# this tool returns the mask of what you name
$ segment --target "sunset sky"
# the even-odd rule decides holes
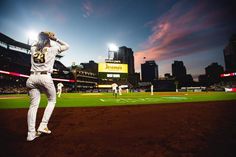
[[[155,60],[159,67],[159,73],[162,77],[165,73],[171,73],[171,64],[176,60],[182,60],[187,68],[187,73],[192,74],[195,79],[200,74],[205,73],[204,68],[213,62],[217,62],[224,67],[223,50],[232,34],[236,33],[235,6],[235,2],[228,0],[167,0],[32,0],[6,0],[0,2],[0,31],[18,41],[26,43],[28,39],[27,32],[33,30],[37,32],[44,31],[53,31],[61,39],[69,43],[70,49],[66,52],[61,60],[62,63],[68,66],[75,62],[78,64],[92,60],[102,63],[107,56],[109,43],[114,43],[120,46],[126,46],[133,49],[135,58],[135,68],[136,72],[140,72],[140,64],[147,60]]]

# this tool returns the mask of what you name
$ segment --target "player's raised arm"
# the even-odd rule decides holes
[[[67,43],[63,41],[58,39],[59,38],[56,38],[54,33],[52,32],[45,32],[49,37],[50,39],[55,41],[59,44],[59,48],[58,51],[61,52],[65,51],[69,49],[69,44],[67,44]]]
[[[56,42],[60,44],[59,51],[60,52],[61,52],[65,51],[69,49],[69,45],[65,42],[61,40],[57,39],[56,38]]]

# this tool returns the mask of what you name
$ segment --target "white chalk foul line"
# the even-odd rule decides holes
[[[149,102],[156,102],[162,100],[159,98],[122,98],[112,99],[108,98],[110,99],[99,99],[100,101],[105,102],[109,102],[124,103],[134,103]]]

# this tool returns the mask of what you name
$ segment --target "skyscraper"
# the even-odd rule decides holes
[[[226,72],[236,72],[236,34],[232,35],[227,46],[226,46],[224,50],[224,54],[225,66]]]
[[[183,61],[174,61],[174,63],[172,65],[172,74],[177,80],[186,76],[186,68],[183,63]]]
[[[114,60],[119,60],[122,62],[120,63],[127,64],[128,64],[128,73],[129,75],[133,75],[135,73],[134,66],[134,59],[133,52],[131,48],[127,48],[126,46],[121,46],[123,47],[119,47],[119,51],[115,53],[114,54]]]
[[[179,87],[184,86],[191,86],[193,83],[193,79],[191,75],[189,74],[187,74],[186,67],[184,65],[183,61],[174,61],[174,63],[172,65],[172,74],[176,81],[178,82],[179,86]]]
[[[154,60],[149,60],[151,61],[147,61],[143,64],[141,64],[141,71],[142,81],[149,82],[153,81],[154,79],[158,79],[159,75],[158,70],[158,66]]]

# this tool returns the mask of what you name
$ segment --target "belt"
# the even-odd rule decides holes
[[[36,74],[34,75],[41,74],[48,74],[48,72],[46,71],[31,71],[30,74]]]

